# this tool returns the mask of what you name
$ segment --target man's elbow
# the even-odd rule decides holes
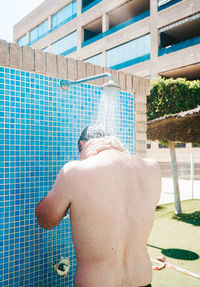
[[[48,230],[52,228],[49,226],[47,221],[44,217],[41,211],[39,204],[38,205],[35,210],[35,213],[37,220],[38,225],[43,228]]]
[[[37,222],[39,226],[47,230],[49,230],[55,227],[59,224],[58,220],[52,219],[51,216],[46,216],[46,214],[44,214],[40,208],[40,206],[38,205],[35,210],[35,214],[37,218]]]
[[[43,228],[47,230],[49,230],[55,227],[57,225],[51,225],[46,221],[44,221],[41,217],[36,214],[37,220],[38,225]]]

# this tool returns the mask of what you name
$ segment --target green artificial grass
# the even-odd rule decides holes
[[[155,259],[159,256],[166,256],[166,261],[179,267],[200,275],[200,200],[188,200],[186,201],[182,201],[182,215],[174,215],[174,204],[168,204],[157,206],[154,225],[148,242],[148,251],[151,258]],[[200,287],[200,279],[197,279],[166,267],[165,269],[159,271],[153,270],[153,278],[152,287]]]

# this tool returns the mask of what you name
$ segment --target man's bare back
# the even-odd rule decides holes
[[[65,165],[59,174],[52,190],[40,203],[36,209],[39,224],[45,228],[49,229],[57,225],[62,219],[68,207],[70,206],[70,216],[73,240],[77,259],[77,268],[75,278],[75,287],[136,287],[148,285],[152,280],[152,270],[151,263],[146,248],[148,238],[153,224],[156,205],[159,199],[161,186],[160,179],[160,171],[158,166],[153,160],[145,160],[114,147],[101,149],[91,155],[86,155],[84,160],[69,163]],[[48,213],[48,223],[46,221]]]

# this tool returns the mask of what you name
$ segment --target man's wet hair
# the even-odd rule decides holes
[[[89,125],[91,126],[87,126],[82,132],[80,137],[78,141],[78,145],[79,151],[80,153],[82,150],[82,148],[80,144],[80,141],[86,142],[92,139],[97,138],[102,138],[108,136],[112,136],[115,134],[110,131],[102,126],[98,125]]]

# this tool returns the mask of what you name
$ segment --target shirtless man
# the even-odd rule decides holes
[[[40,226],[46,229],[50,229],[58,225],[65,215],[69,207],[73,239],[77,260],[77,268],[75,278],[75,287],[128,287],[151,286],[152,276],[152,268],[150,259],[146,249],[148,237],[152,228],[156,205],[159,200],[161,189],[161,178],[159,168],[155,161],[130,155],[117,138],[108,134],[104,131],[95,126],[90,126],[84,130],[79,140],[80,161],[68,162],[60,171],[52,189],[48,194],[38,205],[36,209],[36,215]]]

